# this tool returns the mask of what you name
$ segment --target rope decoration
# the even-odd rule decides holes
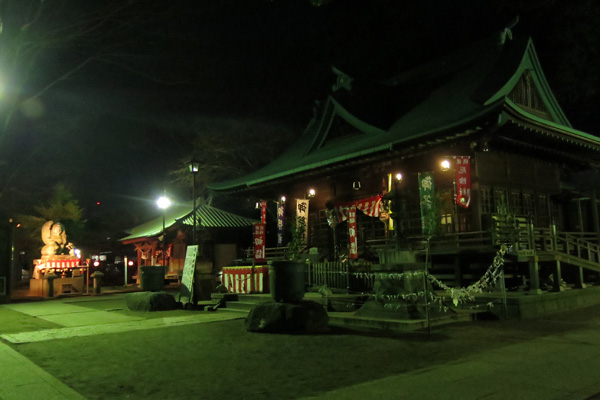
[[[360,279],[401,279],[419,277],[426,277],[430,282],[449,294],[454,306],[474,300],[474,295],[482,293],[486,289],[495,286],[499,278],[503,275],[504,257],[510,248],[503,244],[495,256],[492,263],[478,281],[466,287],[454,288],[447,285],[431,274],[427,271],[412,271],[401,273],[381,273],[353,272],[351,274]],[[395,308],[397,309],[401,306],[390,303],[398,300],[411,301],[416,301],[417,299],[426,295],[426,291],[423,290],[411,293],[390,295],[388,294],[369,294],[363,293],[362,296],[368,296],[385,303],[384,308],[391,309]],[[428,297],[427,304],[436,303],[447,312],[447,307],[443,306],[443,302],[444,298],[435,294],[431,291],[427,291]],[[486,303],[487,307],[492,308],[497,301]],[[355,307],[357,304],[353,302],[347,308]],[[470,309],[478,309],[480,305],[470,307]],[[341,274],[345,274],[347,272],[337,271]]]

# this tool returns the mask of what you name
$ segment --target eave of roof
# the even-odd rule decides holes
[[[196,204],[197,227],[214,228],[238,228],[251,226],[258,221],[221,210],[217,208],[204,204]],[[131,229],[129,235],[120,239],[120,241],[130,243],[139,239],[154,237],[160,235],[163,230],[163,215]],[[175,205],[165,212],[164,227],[166,229],[179,222],[185,225],[193,225],[193,201]]]
[[[509,98],[504,99],[505,105],[505,109],[508,113],[503,114],[518,125],[530,127],[544,133],[563,140],[589,148],[600,151],[600,138],[582,131],[577,130],[569,126],[565,126],[539,117],[524,110],[511,100]]]

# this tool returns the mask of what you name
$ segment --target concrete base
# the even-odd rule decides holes
[[[569,288],[560,292],[544,292],[538,294],[515,292],[508,292],[506,300],[506,311],[504,310],[502,293],[492,293],[476,296],[474,305],[482,307],[489,303],[493,303],[494,307],[488,310],[492,313],[502,318],[513,319],[527,319],[536,318],[547,314],[574,309],[600,303],[600,286],[595,286],[582,289],[573,289]],[[473,307],[473,304],[467,304],[465,308]]]
[[[54,280],[54,296],[62,294],[82,294],[84,291],[84,277],[73,277],[71,278],[58,278]],[[30,279],[30,296],[41,296],[43,297],[48,296],[49,291],[48,288],[48,279]]]
[[[354,313],[329,312],[329,325],[339,327],[361,330],[369,330],[388,331],[407,332],[421,330],[436,326],[459,322],[472,322],[475,318],[474,313],[467,311],[449,313],[429,320],[423,319],[408,319],[380,318],[359,316]]]

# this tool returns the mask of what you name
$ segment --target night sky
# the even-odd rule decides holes
[[[314,101],[324,99],[332,83],[331,64],[359,80],[380,80],[466,43],[499,31],[518,14],[521,18],[513,33],[532,36],[551,87],[575,128],[600,135],[598,80],[600,6],[592,0],[558,1],[425,1],[407,4],[396,0],[332,0],[317,8],[308,0],[265,0],[163,1],[145,0],[134,6],[133,12],[122,14],[120,22],[131,18],[125,29],[114,32],[115,23],[97,28],[101,33],[86,49],[84,44],[45,52],[44,59],[32,66],[36,79],[29,80],[23,90],[32,92],[79,60],[88,49],[121,43],[110,56],[110,62],[92,62],[52,87],[38,99],[43,111],[34,117],[18,113],[0,140],[0,178],[3,182],[0,212],[26,212],[45,198],[56,182],[67,182],[89,215],[121,215],[124,224],[147,220],[156,196],[169,186],[168,172],[181,166],[190,137],[186,122],[202,117],[206,121],[239,120],[241,129],[248,125],[281,127],[299,134],[312,116]],[[82,1],[53,0],[69,4],[75,17]],[[2,10],[2,20],[15,8]],[[3,47],[0,57],[8,57]],[[12,0],[21,4],[34,1]]]

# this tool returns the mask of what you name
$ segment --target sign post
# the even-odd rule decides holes
[[[183,272],[182,274],[180,290],[179,295],[179,301],[183,303],[189,303],[193,301],[193,285],[195,272],[195,268],[198,251],[198,245],[193,245],[191,246],[187,246]]]

